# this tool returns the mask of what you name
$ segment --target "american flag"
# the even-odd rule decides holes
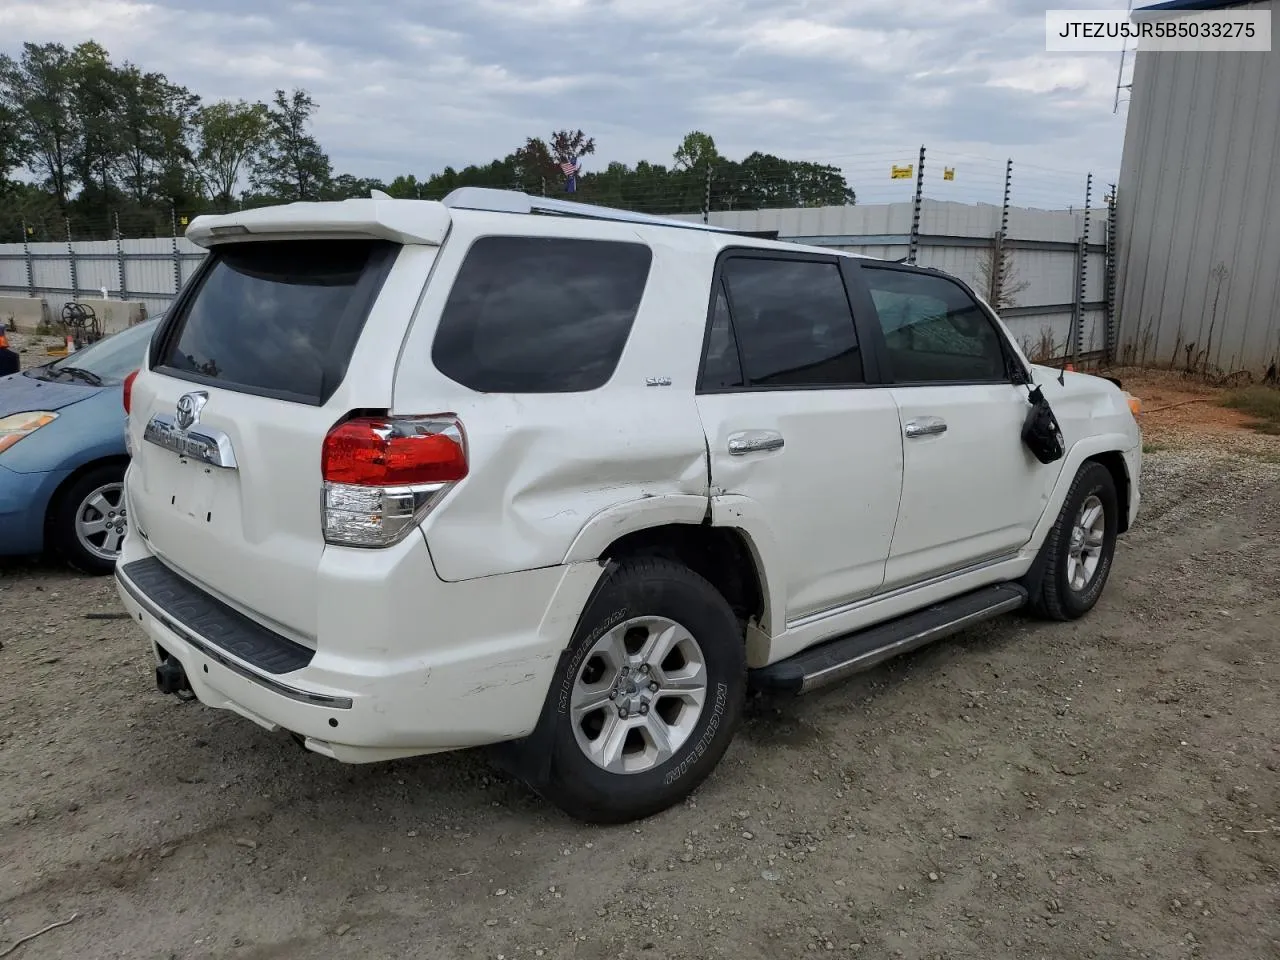
[[[566,192],[576,192],[576,176],[580,169],[580,163],[576,157],[570,156],[560,162],[559,166],[566,177]]]

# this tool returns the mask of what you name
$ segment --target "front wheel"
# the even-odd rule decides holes
[[[590,602],[556,677],[546,709],[554,711],[550,775],[539,788],[547,799],[578,820],[599,823],[621,823],[652,815],[682,800],[707,778],[728,747],[741,718],[746,689],[745,649],[740,627],[726,600],[707,581],[679,563],[648,558],[625,561],[615,568]]]
[[[1097,604],[1111,569],[1118,535],[1119,505],[1115,482],[1109,470],[1097,462],[1089,461],[1084,464],[1074,480],[1060,514],[1042,547],[1041,557],[1042,575],[1032,598],[1031,610],[1044,618],[1061,621],[1079,619]]]
[[[112,572],[127,529],[123,465],[105,465],[86,472],[62,492],[53,506],[50,517],[50,537],[55,551],[62,560],[74,568],[86,573],[104,575]]]

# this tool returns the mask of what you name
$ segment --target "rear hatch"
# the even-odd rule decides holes
[[[154,342],[148,367],[133,386],[130,430],[135,462],[130,478],[131,524],[161,560],[202,587],[288,637],[315,646],[317,571],[325,545],[322,520],[321,459],[326,433],[353,410],[388,409],[396,359],[415,304],[435,256],[436,246],[349,237],[334,239],[256,239],[215,245]]]

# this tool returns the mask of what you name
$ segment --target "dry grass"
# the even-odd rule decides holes
[[[1249,426],[1261,433],[1272,435],[1280,435],[1280,389],[1264,386],[1250,386],[1231,391],[1221,399],[1222,406],[1244,413],[1254,420]]]

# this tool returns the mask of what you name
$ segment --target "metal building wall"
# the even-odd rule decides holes
[[[1266,53],[1139,52],[1136,59],[1117,199],[1119,360],[1183,367],[1189,363],[1228,373],[1246,369],[1258,376],[1280,356],[1280,37],[1273,36],[1273,49]],[[1239,9],[1272,10],[1275,27],[1275,1],[1239,4]]]

